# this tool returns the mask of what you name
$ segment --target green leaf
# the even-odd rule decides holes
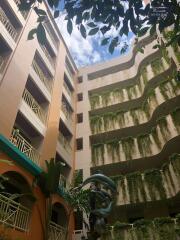
[[[114,51],[114,49],[117,45],[119,38],[117,37],[115,37],[111,42],[109,46],[109,52],[112,54]]]
[[[151,36],[155,34],[154,33],[156,32],[156,25],[153,25],[150,30],[150,34]]]
[[[95,35],[99,30],[98,26],[97,28],[94,28],[89,31],[88,35]]]
[[[43,10],[36,7],[34,7],[34,10],[38,16],[39,15],[46,16],[47,14],[45,13],[47,12]]]
[[[69,18],[68,20],[67,25],[67,30],[70,35],[71,35],[73,28],[72,22]]]
[[[101,45],[104,46],[105,45],[109,42],[109,38],[105,38],[101,41]]]
[[[87,24],[89,27],[93,28],[97,27],[96,23],[95,25],[94,22],[91,22]]]
[[[141,36],[145,35],[149,28],[150,27],[145,27],[141,29],[138,33],[138,37],[143,37]]]
[[[54,13],[54,18],[58,18],[59,17],[60,11],[58,10],[57,9]]]
[[[35,28],[31,30],[28,34],[28,38],[26,39],[30,40],[34,39],[34,34],[37,34],[37,29]]]
[[[37,26],[37,38],[39,43],[43,45],[46,43],[46,34],[45,29],[42,23],[38,23],[40,24]]]
[[[83,24],[80,25],[80,29],[81,35],[84,37],[82,38],[86,38],[86,30]]]

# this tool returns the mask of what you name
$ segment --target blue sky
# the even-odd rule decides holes
[[[120,56],[120,51],[117,47],[112,55],[108,51],[108,46],[101,46],[100,41],[101,43],[102,35],[99,34],[94,36],[89,36],[85,39],[82,37],[78,29],[77,29],[75,24],[73,24],[73,31],[71,35],[70,36],[67,32],[66,25],[66,21],[64,21],[64,15],[62,12],[61,15],[59,19],[57,19],[57,23],[59,27],[61,33],[70,51],[72,56],[78,67],[86,66],[89,65],[104,61]],[[116,36],[118,30],[112,29],[107,33],[106,37],[107,36]],[[134,38],[132,33],[129,33],[127,40],[131,46],[131,44]],[[122,45],[125,39],[125,36],[123,36],[122,39]],[[129,50],[124,54],[128,54]]]

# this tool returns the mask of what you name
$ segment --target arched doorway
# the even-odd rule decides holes
[[[60,203],[56,203],[54,204],[53,204],[52,208],[52,212],[51,221],[52,221],[57,224],[65,228],[67,227],[68,222],[67,213],[65,207]]]
[[[33,196],[31,188],[28,183],[26,179],[20,174],[17,172],[13,171],[9,171],[3,174],[7,179],[8,180],[3,183],[4,189],[0,191],[0,223],[2,223],[6,225],[17,229],[21,231],[28,231],[29,229],[29,224],[31,213],[31,209],[35,199]]]

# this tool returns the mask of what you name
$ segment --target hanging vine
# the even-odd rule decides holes
[[[108,106],[110,102],[111,98],[111,92],[109,91],[105,91],[107,92],[103,92],[101,95],[102,99],[102,105],[104,106]]]
[[[91,130],[93,134],[98,133],[102,131],[102,126],[103,124],[102,117],[98,115],[94,115],[96,116],[90,116],[90,124]]]
[[[117,158],[119,162],[120,158],[119,149],[119,141],[117,140],[113,140],[111,141],[110,141],[106,143],[107,145],[108,155],[110,154],[111,157],[113,162],[114,162]]]
[[[93,166],[96,166],[100,161],[103,165],[104,163],[104,152],[105,152],[104,148],[104,144],[103,143],[99,143],[97,144],[93,144],[91,148],[92,153],[91,151],[92,157],[92,162]]]
[[[159,74],[163,69],[164,71],[164,65],[163,67],[162,59],[158,58],[154,60],[151,62],[151,64],[152,70],[154,74],[155,75]]]
[[[93,110],[97,108],[100,104],[100,95],[96,94],[91,95],[89,96],[91,108]]]
[[[153,127],[151,130],[151,133],[154,140],[159,150],[160,148],[161,150],[161,145],[162,145],[158,135],[157,127]]]
[[[149,192],[151,199],[152,200],[156,200],[156,192],[158,192],[160,196],[161,199],[164,199],[166,196],[165,188],[164,187],[162,177],[160,170],[156,169],[152,169],[144,172],[144,179],[146,184],[147,184]]]
[[[120,128],[124,127],[125,125],[125,115],[124,117],[125,111],[121,110],[119,111],[117,111],[116,114],[116,120],[118,123]]]
[[[143,135],[139,135],[137,138],[138,147],[140,154],[144,157],[145,157],[151,154],[152,153],[151,146],[152,142],[150,138],[150,135],[148,134],[141,134]]]
[[[122,145],[123,151],[125,155],[126,160],[131,160],[132,158],[132,156],[135,150],[134,139],[133,137],[129,137],[121,139],[121,143]]]
[[[145,67],[143,67],[141,71],[142,78],[144,83],[144,85],[146,85],[148,81],[147,74],[147,68]]]
[[[172,119],[175,126],[179,134],[180,132],[180,107],[177,108],[171,112]]]
[[[131,115],[134,123],[136,125],[138,125],[140,120],[139,117],[138,110],[139,112],[140,108],[133,108],[135,109],[131,109],[130,112]]]
[[[157,124],[158,124],[163,137],[164,137],[166,141],[167,141],[170,135],[170,130],[168,128],[168,123],[166,117],[167,116],[163,116],[161,117],[157,120]]]
[[[103,115],[104,129],[106,131],[107,131],[114,128],[115,126],[115,118],[116,114],[113,112],[108,112],[104,114]]]

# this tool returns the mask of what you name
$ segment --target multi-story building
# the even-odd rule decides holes
[[[33,201],[25,199],[20,200],[12,199],[8,196],[0,195],[0,212],[5,213],[0,215],[0,222],[12,227],[8,231],[20,238],[33,239],[43,239],[43,231],[41,219],[44,219],[45,199],[40,189],[36,187],[32,190],[33,181],[34,177],[40,173],[45,166],[45,161],[53,158],[64,163],[63,165],[60,184],[65,184],[71,177],[74,167],[75,109],[75,77],[77,70],[64,41],[45,1],[42,5],[47,12],[48,19],[45,24],[47,41],[42,47],[35,38],[29,41],[27,40],[29,31],[36,25],[37,16],[33,10],[27,12],[18,10],[18,1],[14,0],[2,0],[0,3],[0,112],[0,159],[10,159],[14,165],[10,166],[5,163],[1,163],[0,173],[8,177],[8,182],[4,184],[8,193],[23,193],[33,192],[35,197],[39,201]],[[53,200],[53,207],[51,227],[52,240],[59,236],[63,237],[66,230],[67,219],[66,218],[66,209],[67,207],[62,198],[57,195]]]
[[[45,169],[45,161],[54,158],[64,164],[60,180],[60,184],[66,185],[71,179],[74,170],[81,170],[84,179],[94,173],[100,171],[111,177],[117,182],[118,190],[115,207],[111,216],[108,220],[111,225],[117,221],[126,222],[125,235],[128,240],[128,226],[139,219],[150,219],[167,216],[173,217],[180,212],[179,198],[180,178],[179,150],[180,112],[180,93],[179,84],[176,78],[179,56],[177,46],[167,48],[167,51],[154,49],[155,41],[153,37],[147,36],[134,45],[131,53],[124,57],[120,57],[103,63],[77,69],[57,26],[53,19],[46,3],[42,3],[47,12],[48,20],[45,24],[47,40],[45,45],[41,46],[36,39],[27,41],[28,32],[36,25],[36,14],[32,11],[18,11],[17,0],[1,0],[0,5],[0,149],[0,159],[9,159],[14,164],[10,165],[4,162],[0,163],[0,174],[8,177],[8,181],[3,183],[10,194],[22,194],[22,198],[13,199],[8,195],[0,194],[0,223],[9,226],[8,233],[23,239],[43,239],[42,218],[44,220],[45,198],[40,188],[33,184],[34,178]],[[67,206],[64,200],[57,193],[53,198],[53,205],[51,223],[51,239],[64,239],[67,223]],[[75,229],[75,238],[80,239],[85,232],[82,222],[82,217],[78,214]],[[137,50],[144,45],[144,55]],[[33,194],[36,199],[28,197],[27,193]],[[72,219],[70,234],[74,228]]]
[[[165,50],[160,50],[152,47],[157,43],[153,37],[147,36],[134,45],[132,52],[126,56],[117,58],[107,62],[85,67],[78,70],[77,99],[77,107],[76,148],[75,169],[82,169],[83,173],[84,179],[94,173],[101,172],[111,177],[117,182],[118,194],[116,197],[116,203],[112,213],[108,220],[110,225],[118,221],[126,224],[120,224],[121,230],[114,237],[114,239],[120,239],[120,234],[124,233],[124,239],[144,239],[143,237],[139,238],[130,238],[128,231],[134,227],[133,222],[142,219],[149,219],[168,216],[174,217],[180,210],[179,198],[180,182],[180,157],[179,152],[180,140],[179,136],[180,118],[180,90],[177,75],[179,55],[177,46],[169,47]],[[143,46],[145,46],[143,54],[137,50]],[[157,236],[152,239],[159,239]],[[111,234],[108,239],[112,239]]]

